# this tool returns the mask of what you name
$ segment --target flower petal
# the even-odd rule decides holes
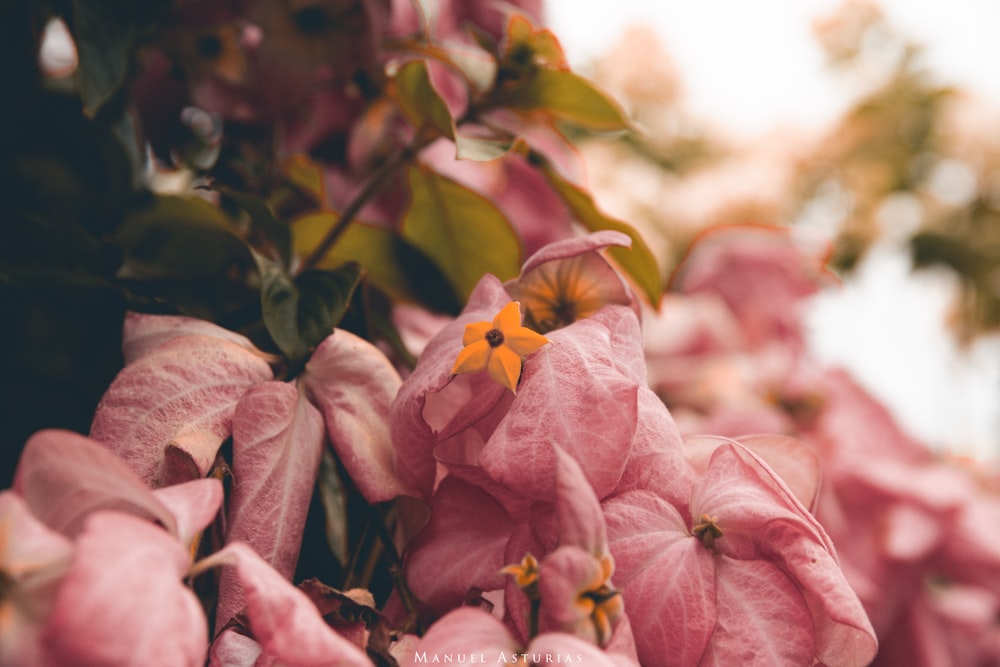
[[[493,323],[485,321],[479,321],[466,324],[463,339],[463,345],[468,346],[477,341],[482,341],[485,337],[487,332],[493,328]]]
[[[508,331],[512,330],[521,326],[522,320],[519,302],[512,301],[505,305],[501,310],[493,319],[493,327],[499,329],[506,335]]]
[[[460,352],[457,357],[451,372],[452,374],[465,373],[473,373],[478,372],[486,368],[491,356],[491,349],[488,343],[484,339],[466,346]]]
[[[512,350],[522,358],[524,358],[532,354],[548,343],[550,342],[546,337],[531,330],[525,327],[518,327],[512,330],[504,332],[504,344]]]
[[[521,371],[521,358],[507,346],[501,346],[493,350],[488,361],[488,370],[491,377],[516,394],[516,387]]]

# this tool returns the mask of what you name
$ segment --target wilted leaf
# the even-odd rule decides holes
[[[261,296],[263,321],[274,341],[293,363],[304,359],[324,339],[331,333],[346,311],[352,294],[360,279],[361,271],[357,264],[349,263],[334,271],[314,270],[304,272],[293,278],[263,258],[257,257],[261,273]]]
[[[466,300],[483,274],[492,273],[504,281],[518,275],[521,259],[520,243],[510,223],[496,206],[485,197],[462,185],[426,168],[415,166],[408,171],[408,182],[411,196],[410,205],[404,216],[401,226],[401,235],[435,263],[449,280],[462,300]]]
[[[619,247],[609,248],[608,253],[636,284],[649,303],[656,307],[661,300],[663,287],[658,265],[654,256],[639,233],[629,225],[606,215],[598,209],[589,193],[564,179],[551,165],[543,162],[540,168],[555,191],[563,201],[577,221],[590,231],[596,231],[608,229],[624,233],[632,239],[632,249]]]
[[[558,118],[592,130],[604,131],[625,130],[628,125],[627,118],[618,104],[588,81],[570,71],[551,69],[539,69],[521,79],[497,89],[492,100],[498,105],[524,111],[545,111]]]
[[[413,60],[401,66],[392,81],[392,95],[409,122],[417,129],[432,128],[440,135],[450,138],[454,138],[454,123],[446,103],[432,85],[426,64],[421,60]]]

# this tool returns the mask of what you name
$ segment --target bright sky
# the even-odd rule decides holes
[[[811,31],[814,18],[828,16],[842,4],[837,0],[547,0],[548,20],[575,67],[582,67],[604,54],[626,27],[639,23],[656,27],[681,74],[688,108],[701,117],[719,122],[740,133],[755,134],[786,124],[820,128],[836,118],[849,102],[846,88],[824,67],[823,54]],[[1000,456],[1000,335],[983,341],[970,350],[961,350],[943,328],[953,288],[946,276],[910,273],[907,259],[900,253],[878,247],[869,263],[841,289],[818,302],[811,318],[819,354],[826,362],[846,365],[871,390],[883,399],[912,433],[930,444],[945,446],[982,456]],[[926,63],[941,83],[968,88],[1000,108],[1000,41],[995,37],[1000,21],[1000,0],[950,0],[946,2],[883,0],[879,3],[893,27],[925,47]]]
[[[681,71],[691,108],[700,115],[723,120],[736,130],[759,132],[785,121],[806,125],[835,118],[845,103],[843,88],[824,70],[823,55],[811,32],[813,18],[828,16],[841,5],[840,0],[574,0],[547,0],[548,20],[574,64],[580,66],[602,55],[627,25],[639,24],[656,26]],[[945,82],[973,86],[1000,105],[1000,77],[995,68],[1000,59],[1000,40],[996,40],[996,29],[1000,24],[1000,3],[995,0],[950,0],[943,2],[904,0],[882,0],[880,4],[893,25],[927,47],[928,59]]]

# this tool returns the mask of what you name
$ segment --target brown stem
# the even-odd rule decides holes
[[[303,261],[297,272],[301,273],[314,268],[318,265],[348,227],[363,207],[388,181],[397,169],[412,159],[424,144],[416,142],[387,157],[364,184],[361,190],[349,203],[341,213],[339,218],[312,252]]]

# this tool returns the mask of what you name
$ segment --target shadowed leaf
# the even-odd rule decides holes
[[[288,226],[277,219],[266,201],[259,197],[251,194],[239,192],[224,186],[218,185],[213,188],[229,199],[246,212],[255,226],[261,231],[274,246],[284,266],[289,266],[292,246],[291,233]]]
[[[342,566],[346,567],[350,558],[348,542],[348,524],[346,492],[339,474],[334,456],[330,451],[324,451],[321,461],[318,483],[319,496],[324,510],[326,535],[327,543],[333,555]]]
[[[77,82],[87,115],[93,117],[121,86],[129,70],[133,50],[137,42],[155,23],[159,16],[171,3],[165,0],[137,3],[125,2],[121,0],[75,0],[73,4],[74,39],[79,56],[79,67],[77,71]]]
[[[305,358],[324,339],[332,333],[333,329],[343,316],[352,294],[360,279],[361,272],[358,264],[350,263],[332,271],[322,270],[307,271],[293,278],[282,271],[272,263],[258,256],[262,284],[261,297],[263,320],[273,340],[292,362],[296,362]]]
[[[520,243],[510,223],[492,202],[470,189],[428,169],[417,166],[408,171],[408,180],[411,196],[410,205],[404,216],[401,228],[402,236],[435,263],[449,280],[463,301],[468,298],[479,279],[484,273],[492,273],[504,281],[518,274],[521,260]]]

